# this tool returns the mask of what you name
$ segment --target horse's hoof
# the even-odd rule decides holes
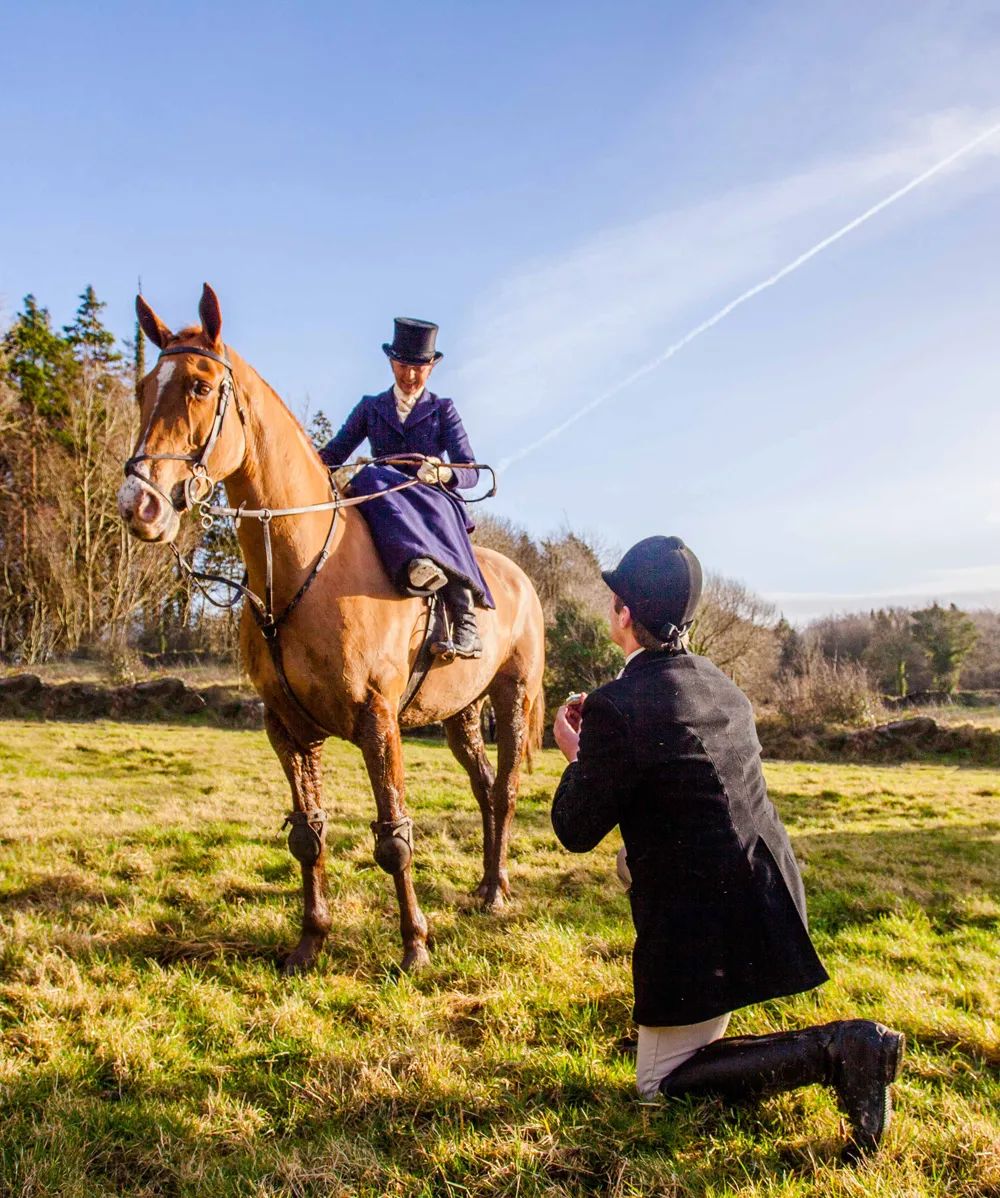
[[[484,910],[491,912],[498,912],[502,910],[506,902],[511,896],[510,884],[506,877],[502,877],[497,881],[489,881],[484,878],[480,883],[475,892],[476,897],[480,899]]]
[[[507,898],[502,887],[498,885],[494,885],[481,890],[479,896],[482,901],[483,910],[488,913],[495,914],[503,910],[507,902]]]
[[[290,977],[302,974],[309,971],[315,963],[319,950],[312,946],[304,946],[300,944],[282,961],[281,970],[283,976]]]
[[[418,972],[430,965],[430,954],[424,944],[418,944],[405,952],[401,965],[402,971],[406,973],[413,973]]]

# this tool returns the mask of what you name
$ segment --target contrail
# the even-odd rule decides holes
[[[719,323],[744,303],[771,287],[881,212],[923,184],[1000,131],[999,121],[911,180],[774,273],[745,291],[687,333],[656,358],[634,371],[625,378],[594,398],[539,438],[500,461],[498,473],[503,472],[511,465],[529,455],[559,436],[586,415],[665,363],[698,337]]]

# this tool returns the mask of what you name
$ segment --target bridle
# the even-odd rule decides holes
[[[124,465],[125,478],[134,478],[158,494],[179,516],[186,510],[198,511],[203,528],[209,529],[217,517],[232,518],[238,530],[242,519],[255,519],[261,524],[265,555],[265,585],[263,598],[250,588],[246,569],[241,581],[198,570],[171,540],[169,545],[181,571],[187,574],[205,599],[218,608],[231,609],[244,598],[267,645],[279,683],[292,706],[325,737],[332,734],[313,716],[294,692],[283,667],[279,630],[307,593],[329,558],[340,508],[352,507],[419,484],[416,477],[369,495],[342,496],[328,472],[331,499],[325,502],[283,509],[247,509],[243,503],[237,508],[210,503],[216,484],[208,472],[208,460],[218,440],[231,399],[246,433],[246,418],[240,404],[229,357],[198,346],[183,345],[161,350],[160,357],[183,354],[206,357],[225,366],[225,374],[219,385],[216,411],[208,438],[200,450],[194,453],[133,454]],[[322,549],[305,580],[281,612],[276,615],[273,606],[273,557],[270,526],[273,519],[324,511],[331,511],[331,520]],[[179,508],[165,491],[137,468],[140,463],[170,460],[191,463],[191,475],[183,484],[185,505]],[[414,672],[400,703],[399,715],[412,701],[427,670]],[[492,478],[491,491],[467,502],[478,502],[496,494],[496,477],[492,467],[481,463],[450,463],[455,467],[488,470]],[[399,455],[371,460],[368,465],[393,464],[415,465],[423,455]],[[428,606],[421,656],[430,642],[434,611],[434,596]],[[205,584],[228,587],[233,597],[223,600],[216,598]]]
[[[225,373],[219,385],[215,416],[208,437],[200,451],[191,454],[165,453],[156,454],[138,453],[129,458],[124,467],[126,478],[134,478],[158,494],[178,515],[210,497],[216,485],[208,473],[207,463],[220,434],[232,398],[242,424],[245,428],[245,419],[236,394],[232,365],[228,357],[198,346],[182,345],[161,350],[160,359],[172,355],[189,354],[208,358],[224,366]],[[185,480],[183,489],[185,506],[179,509],[171,497],[147,475],[138,470],[139,463],[164,460],[184,461],[191,464],[191,477]]]

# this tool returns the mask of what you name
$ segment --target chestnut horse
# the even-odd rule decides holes
[[[467,772],[482,814],[484,866],[477,893],[488,910],[500,909],[509,893],[506,853],[523,758],[541,738],[544,635],[541,605],[529,579],[510,559],[482,547],[475,550],[497,607],[477,612],[484,649],[481,659],[435,663],[402,718],[398,713],[427,620],[424,600],[400,596],[390,583],[362,515],[352,507],[331,511],[332,480],[300,424],[269,385],[222,341],[219,300],[206,283],[199,307],[201,324],[173,334],[142,298],[137,296],[138,321],[162,355],[140,386],[141,432],[117,500],[129,533],[147,542],[173,542],[182,512],[204,500],[215,482],[223,479],[230,506],[250,510],[326,507],[267,521],[243,518],[236,528],[251,592],[263,597],[273,578],[273,612],[284,612],[306,582],[308,588],[272,635],[279,636],[284,683],[250,600],[244,604],[240,634],[242,663],[264,703],[266,731],[292,788],[289,847],[301,864],[304,896],[301,939],[283,965],[288,974],[312,966],[331,927],[325,880],[325,819],[321,799],[321,748],[326,735],[338,736],[358,746],[365,759],[378,815],[373,824],[376,862],[393,877],[399,906],[404,970],[427,963],[427,922],[419,906],[412,879],[412,826],[405,800],[401,729],[443,721],[451,751]],[[480,729],[479,709],[488,694],[497,716],[497,773],[487,759]]]

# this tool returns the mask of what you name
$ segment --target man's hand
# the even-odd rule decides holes
[[[428,456],[418,469],[417,476],[420,481],[428,485],[440,484],[445,485],[452,479],[453,472],[450,466],[445,465],[439,457],[433,456]]]
[[[569,762],[575,762],[578,754],[579,737],[582,720],[582,709],[587,694],[574,695],[571,701],[560,707],[556,715],[553,727],[553,735],[559,748]]]

